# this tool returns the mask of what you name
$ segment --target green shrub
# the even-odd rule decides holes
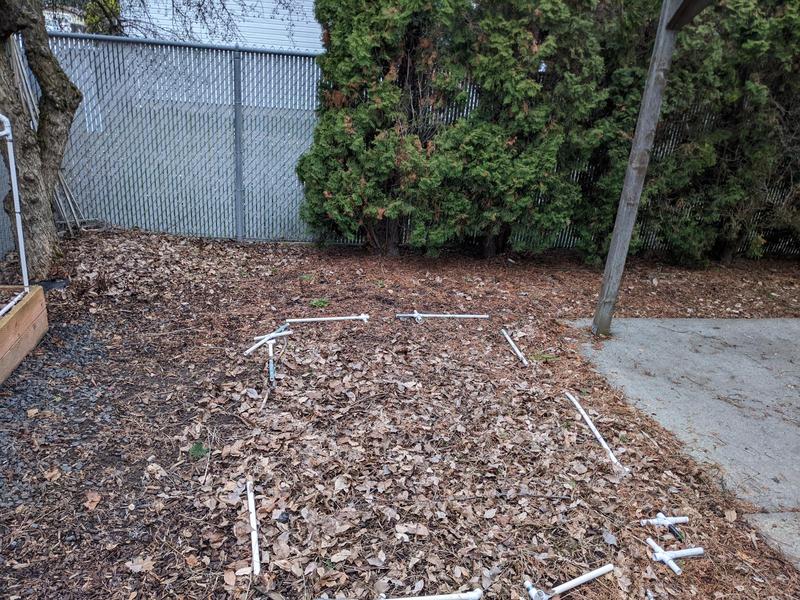
[[[377,251],[395,253],[407,224],[409,246],[435,254],[445,247],[478,241],[488,255],[502,250],[537,251],[550,247],[558,233],[570,225],[578,248],[588,260],[599,260],[607,249],[626,166],[660,6],[658,0],[495,0],[316,1],[316,15],[323,27],[326,52],[321,58],[320,109],[314,142],[297,167],[307,197],[301,213],[322,240],[363,236]],[[760,255],[769,231],[798,232],[798,187],[793,178],[800,160],[800,76],[796,51],[800,44],[800,0],[731,0],[703,13],[696,24],[680,35],[663,109],[658,141],[643,196],[641,215],[675,260],[692,265],[737,254]]]

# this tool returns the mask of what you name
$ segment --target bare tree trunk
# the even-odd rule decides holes
[[[58,248],[58,240],[51,202],[74,114],[81,100],[81,94],[64,73],[51,51],[42,13],[40,0],[0,0],[0,38],[4,44],[0,60],[0,112],[9,117],[12,122],[16,154],[23,223],[31,279],[41,279],[46,277]],[[40,86],[38,131],[31,130],[28,116],[21,102],[6,44],[15,42],[9,38],[16,33],[22,36],[28,63]],[[7,197],[4,202],[6,212],[12,214],[11,198]]]
[[[400,256],[400,251],[399,245],[400,239],[400,226],[399,219],[390,219],[387,223],[387,239],[386,252],[388,256]]]

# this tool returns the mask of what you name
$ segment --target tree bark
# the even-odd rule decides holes
[[[667,22],[681,4],[681,0],[662,0],[660,17],[644,91],[620,198],[609,251],[606,261],[599,298],[594,315],[592,330],[595,335],[609,335],[611,322],[618,296],[628,252],[650,159],[668,73],[678,32],[667,28]]]
[[[61,68],[50,50],[48,36],[45,28],[40,0],[0,0],[0,37],[4,44],[0,60],[0,112],[8,116],[12,123],[15,146],[23,225],[31,279],[42,279],[46,277],[58,248],[58,239],[51,202],[74,115],[83,97]],[[15,43],[10,37],[14,34],[21,34],[29,66],[40,87],[38,130],[32,131],[29,116],[21,101],[8,51],[8,44]],[[4,201],[5,210],[10,215],[14,213],[10,194]]]

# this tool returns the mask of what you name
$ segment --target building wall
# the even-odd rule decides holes
[[[236,32],[228,32],[219,27],[217,31],[210,31],[200,24],[193,24],[191,33],[187,35],[183,23],[175,16],[171,0],[152,0],[148,3],[150,15],[143,15],[133,7],[126,10],[125,17],[139,21],[143,24],[141,35],[166,39],[222,44],[238,43],[246,47],[322,52],[321,28],[314,18],[314,0],[295,0],[296,10],[291,14],[275,0],[243,0],[226,3],[236,25]],[[153,32],[146,32],[149,26]]]
[[[84,32],[86,28],[82,13],[79,10],[67,7],[55,9],[44,9],[43,12],[46,28],[50,31],[56,31],[70,33],[75,33]]]

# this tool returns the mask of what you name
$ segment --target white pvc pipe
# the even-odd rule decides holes
[[[412,313],[406,313],[396,314],[396,318],[403,319],[408,318],[412,318],[421,323],[425,318],[460,319],[488,319],[491,317],[487,314],[461,314],[439,313],[420,313],[416,310]]]
[[[284,331],[276,332],[260,337],[258,342],[254,344],[244,352],[244,355],[248,355],[250,354],[268,342],[277,338],[287,336],[293,333],[291,330],[286,330]]]
[[[503,328],[501,332],[510,345],[513,351],[523,364],[526,367],[530,364],[526,358],[515,343],[507,331]]]
[[[646,541],[653,551],[653,560],[659,562],[666,564],[677,575],[682,575],[682,569],[677,565],[653,539],[648,537]]]
[[[682,575],[682,568],[674,562],[674,559],[691,557],[704,555],[704,548],[692,548],[674,551],[666,551],[657,544],[653,539],[648,537],[646,541],[653,551],[653,561],[661,562],[668,566],[676,575]]]
[[[8,312],[28,293],[24,290],[19,293],[3,307],[0,311],[0,317],[4,316]]]
[[[620,463],[600,433],[597,429],[589,416],[574,396],[569,392],[565,390],[565,394],[577,409],[588,426],[600,444],[604,449],[612,462],[627,473],[629,470]]]
[[[0,125],[2,125],[2,129],[0,129],[0,137],[6,139],[10,176],[18,242],[19,258],[23,281],[24,291],[29,292],[29,280],[27,263],[21,214],[21,209],[18,186],[12,132],[10,120],[4,115],[0,114]]]
[[[694,548],[690,548],[666,552],[672,559],[676,559],[700,556],[704,555],[704,548],[700,547],[696,547]]]
[[[368,314],[363,314],[359,315],[355,315],[338,317],[325,317],[303,318],[287,319],[286,324],[299,323],[325,322],[338,321],[346,321],[359,320],[364,322],[368,322],[369,316]]]
[[[524,585],[531,600],[547,600],[553,596],[561,594],[613,571],[615,565],[611,564],[606,565],[578,577],[555,587],[548,593],[543,590],[536,589],[530,581],[526,581]]]
[[[679,524],[685,524],[689,522],[689,518],[684,516],[666,517],[663,513],[658,512],[656,518],[650,519],[643,519],[639,522],[642,526],[646,526],[650,525],[655,526],[667,526]]]
[[[255,506],[253,487],[252,481],[247,480],[247,497],[251,535],[252,563],[252,572],[254,576],[258,576],[261,570],[259,544],[258,539],[256,511]]]
[[[273,339],[287,335],[288,335],[294,332],[290,330],[282,329],[284,330],[277,330],[269,334],[257,336],[256,335],[253,339],[257,341],[262,340],[269,339]]]
[[[383,595],[380,596],[381,600],[480,600],[483,595],[483,591],[480,589],[474,589],[474,591],[440,595],[433,595],[413,597],[387,598]]]

